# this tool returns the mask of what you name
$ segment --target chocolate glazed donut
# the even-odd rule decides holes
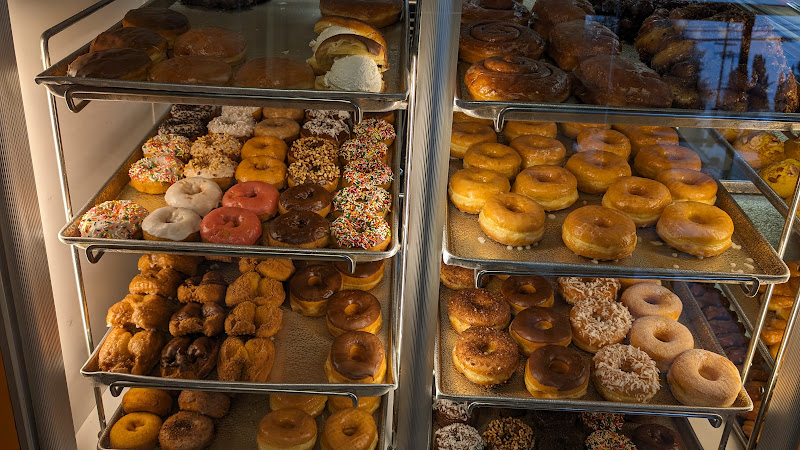
[[[378,383],[382,382],[385,375],[385,351],[379,338],[372,334],[360,331],[350,331],[335,338],[332,344],[328,361],[326,367],[330,379],[333,375],[337,380],[346,379],[340,382],[355,382]]]
[[[290,303],[293,310],[300,312],[304,315],[314,317],[324,315],[328,300],[337,292],[341,290],[343,282],[340,274],[331,264],[313,264],[305,267],[297,271],[292,277],[289,282]]]
[[[349,331],[366,331],[374,334],[381,327],[381,309],[380,304],[376,297],[370,293],[358,290],[344,290],[336,293],[329,300],[326,313],[328,328],[333,336],[337,336]]]
[[[281,193],[279,200],[279,210],[280,214],[285,214],[291,211],[308,211],[316,213],[323,217],[327,216],[330,211],[332,199],[331,193],[318,184],[307,184],[292,187]]]
[[[555,388],[559,391],[572,391],[587,383],[590,371],[588,362],[575,350],[559,345],[546,345],[533,352],[527,362],[527,369],[535,380],[542,385]]]
[[[644,424],[637,427],[633,434],[633,440],[638,449],[645,450],[685,450],[685,447],[679,436],[672,430],[666,427],[656,424]]]
[[[553,289],[549,282],[544,278],[537,276],[510,276],[501,284],[501,293],[511,306],[512,312],[515,314],[529,307],[549,307],[553,305],[554,300]]]
[[[289,211],[289,212],[276,218],[269,224],[268,235],[268,242],[270,246],[310,248],[318,248],[325,247],[328,243],[330,236],[330,226],[327,220],[314,212],[304,211]]]
[[[568,317],[549,308],[537,307],[530,307],[518,313],[512,322],[509,329],[511,336],[522,348],[522,352],[529,356],[539,347],[550,344],[568,346],[572,338],[572,332]]]

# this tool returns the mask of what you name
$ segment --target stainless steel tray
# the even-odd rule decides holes
[[[386,250],[377,252],[360,249],[337,249],[333,248],[311,249],[273,247],[262,245],[235,245],[198,242],[183,242],[124,239],[112,239],[81,237],[79,226],[82,216],[94,206],[108,200],[133,200],[150,211],[167,205],[163,195],[144,194],[130,186],[128,172],[130,166],[143,156],[141,146],[147,139],[156,134],[158,126],[155,126],[147,136],[134,150],[132,154],[119,168],[100,189],[98,193],[59,231],[59,241],[69,245],[73,245],[86,250],[87,259],[91,262],[97,262],[104,252],[145,253],[164,253],[202,255],[261,257],[274,256],[295,259],[320,259],[348,261],[352,270],[357,262],[375,261],[390,258],[399,251],[401,244],[401,188],[404,184],[404,162],[406,135],[405,114],[397,114],[396,124],[398,132],[392,153],[394,158],[393,167],[395,178],[392,184],[392,210],[388,219],[392,231],[391,242]],[[267,232],[268,222],[263,222],[262,240]]]
[[[224,418],[214,420],[215,428],[215,437],[209,449],[214,450],[245,449],[257,448],[258,425],[261,419],[270,411],[267,395],[236,395],[232,400],[229,412]],[[380,407],[373,414],[378,433],[378,449],[386,449],[386,436],[387,432],[391,433],[392,425],[392,417],[387,406],[389,395],[382,399]],[[114,424],[125,414],[120,405],[109,421],[107,426],[101,433],[97,446],[97,450],[111,450],[116,448],[110,445],[110,431]],[[330,415],[327,406],[316,419],[318,427],[317,442],[313,448],[317,450],[321,449],[320,440],[324,424]]]
[[[439,304],[439,334],[435,358],[436,397],[470,403],[470,408],[488,406],[534,409],[618,412],[636,414],[666,415],[708,418],[714,426],[719,426],[725,416],[751,410],[753,405],[743,388],[734,404],[726,408],[688,406],[680,403],[671,394],[665,374],[661,374],[661,389],[649,403],[626,403],[605,401],[590,382],[585,397],[578,399],[540,399],[532,397],[526,389],[524,381],[524,364],[520,364],[516,372],[507,383],[491,388],[482,387],[467,380],[453,365],[451,353],[459,336],[448,321],[447,303],[455,292],[441,285]],[[688,288],[685,283],[675,282],[672,289],[683,301],[683,311],[678,321],[690,329],[695,340],[695,348],[700,348],[723,354],[708,328],[703,325],[701,312],[695,302],[687,300]],[[487,289],[499,291],[499,280],[493,279]],[[567,309],[567,305],[558,297],[555,307]],[[591,359],[591,354],[578,350],[587,359]]]
[[[770,130],[800,130],[800,114],[794,113],[760,112],[741,112],[710,110],[693,110],[674,108],[637,108],[582,104],[576,97],[572,96],[564,103],[547,103],[500,101],[477,101],[471,97],[465,85],[464,76],[470,64],[459,60],[457,74],[458,78],[454,95],[454,109],[473,117],[493,120],[499,132],[505,120],[544,120],[562,122],[606,123],[687,127],[744,128]],[[622,57],[639,61],[638,54],[631,44],[622,43]]]
[[[353,109],[359,118],[362,111],[385,111],[406,108],[410,89],[411,62],[409,44],[411,34],[408,1],[399,23],[381,29],[386,39],[390,69],[383,74],[387,90],[382,93],[244,88],[229,86],[206,86],[70,77],[66,76],[68,65],[77,57],[88,52],[88,43],[35,77],[37,83],[45,85],[53,95],[65,98],[70,109],[76,110],[76,100],[90,100],[94,99],[150,102],[199,103],[226,105],[233,101],[238,105],[259,106],[280,106],[317,107],[323,109]],[[247,60],[266,56],[283,57],[303,62],[312,55],[308,43],[317,36],[313,30],[314,24],[321,17],[317,0],[298,0],[290,2],[268,2],[239,10],[227,11],[187,6],[173,0],[150,0],[145,6],[168,7],[187,16],[193,27],[206,26],[219,26],[242,33],[248,40]],[[80,13],[44,32],[42,36],[43,53],[49,61],[48,42],[57,33],[73,25],[85,16]],[[104,0],[88,9],[96,11],[112,1]]]
[[[751,338],[753,338],[752,334],[756,320],[757,320],[760,308],[760,296],[755,298],[746,296],[740,289],[732,288],[726,285],[719,286],[723,293],[729,300]],[[759,337],[757,348],[761,357],[770,370],[774,367],[774,359],[771,355],[768,348]],[[766,323],[775,317],[774,312],[769,311],[767,316]]]
[[[567,215],[574,209],[589,204],[600,204],[602,196],[580,193],[580,198],[572,207],[548,214],[544,237],[535,247],[509,247],[498,243],[485,236],[478,223],[477,216],[461,212],[448,199],[446,224],[443,243],[445,263],[483,271],[534,272],[545,275],[599,276],[719,281],[729,283],[752,282],[756,285],[763,283],[779,283],[788,279],[788,269],[768,243],[721,185],[718,192],[716,205],[728,213],[735,224],[734,246],[719,256],[701,259],[675,250],[659,238],[654,227],[637,228],[638,241],[636,249],[630,257],[614,262],[594,262],[571,252],[561,241],[561,227]],[[461,161],[453,158],[450,163],[450,176],[462,167]]]
[[[398,275],[402,258],[398,257],[386,262],[385,274],[381,283],[369,291],[380,300],[384,324],[377,334],[384,346],[387,362],[386,380],[380,384],[329,383],[323,369],[333,339],[328,330],[324,317],[307,317],[292,311],[287,302],[283,307],[283,324],[281,329],[273,338],[275,345],[275,361],[267,383],[217,381],[215,369],[205,380],[191,380],[158,377],[158,368],[154,368],[155,375],[136,375],[100,371],[99,366],[99,352],[109,333],[103,339],[81,369],[81,374],[99,383],[112,386],[117,390],[121,387],[150,387],[168,389],[186,389],[249,393],[279,392],[284,391],[307,392],[319,394],[348,393],[360,396],[379,396],[397,388],[398,372],[398,329],[400,305],[399,293],[402,280]],[[228,284],[239,276],[237,264],[219,263]]]

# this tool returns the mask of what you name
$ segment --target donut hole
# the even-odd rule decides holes
[[[517,291],[518,293],[526,295],[532,295],[537,293],[537,289],[532,285],[528,284],[524,284],[519,287]]]
[[[548,370],[553,373],[561,375],[566,374],[569,370],[569,366],[564,362],[559,360],[555,360],[550,362],[548,366]]]
[[[355,435],[358,431],[358,426],[352,425],[347,425],[342,428],[342,433],[347,436],[349,437]]]
[[[553,328],[553,323],[546,320],[542,320],[533,324],[533,328],[538,330],[545,331],[550,329]]]
[[[699,367],[698,372],[700,376],[707,380],[712,381],[717,381],[720,376],[719,371],[715,367],[707,365],[708,364],[704,364]]]
[[[362,345],[355,344],[351,347],[349,351],[350,359],[357,362],[365,362],[367,359],[367,349]]]
[[[344,313],[349,316],[352,316],[357,315],[361,312],[361,308],[356,304],[349,304],[351,305],[347,305],[344,309]]]
[[[295,423],[291,420],[287,418],[285,418],[278,421],[277,425],[281,428],[285,430],[295,429]]]

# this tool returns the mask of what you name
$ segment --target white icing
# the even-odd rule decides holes
[[[175,241],[180,241],[186,238],[193,233],[198,232],[200,228],[201,218],[199,215],[190,209],[167,206],[158,209],[149,214],[142,222],[142,229],[149,234],[159,238]]]
[[[212,210],[217,207],[223,195],[222,191],[217,183],[209,179],[200,177],[192,177],[183,179],[169,187],[164,196],[166,203],[170,206],[189,209],[201,216],[205,216]]]
[[[223,106],[221,111],[221,115],[226,117],[233,116],[253,116],[256,112],[261,110],[261,107],[239,106]]]
[[[335,26],[331,26],[323,30],[316,39],[309,42],[309,47],[311,47],[313,53],[317,53],[316,52],[320,44],[329,38],[341,34],[353,34],[353,30],[345,27]]]

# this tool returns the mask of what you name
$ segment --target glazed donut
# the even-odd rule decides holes
[[[479,288],[470,288],[457,291],[450,297],[448,304],[448,315],[451,325],[459,334],[474,326],[484,326],[502,330],[507,327],[511,319],[511,313],[509,305],[500,294]]]
[[[621,297],[620,302],[627,307],[632,316],[636,319],[647,316],[660,316],[677,321],[682,311],[682,302],[680,298],[665,287],[656,284],[645,282],[641,282],[631,286],[624,291]]]
[[[374,450],[378,443],[377,427],[371,414],[357,408],[349,408],[335,412],[325,421],[320,442],[322,450],[346,449],[351,450]]]
[[[467,122],[478,123],[492,127],[495,125],[492,119],[484,119],[470,116],[462,112],[454,111],[453,116],[452,123],[460,123]]]
[[[267,235],[268,245],[279,247],[324,248],[329,244],[331,230],[330,224],[318,214],[308,211],[293,210],[281,215],[270,222]]]
[[[609,186],[602,199],[603,206],[620,212],[631,218],[637,227],[647,227],[655,224],[666,206],[672,203],[672,198],[669,190],[666,186],[655,180],[631,176],[620,178]]]
[[[590,372],[589,364],[578,351],[568,347],[557,345],[546,345],[536,349],[527,360],[524,377],[526,389],[534,398],[579,398],[585,396],[588,385]]]
[[[454,265],[447,265],[442,260],[440,272],[440,282],[450,289],[455,290],[460,290],[474,288],[475,286],[475,270]]]
[[[129,10],[124,16],[122,21],[123,27],[135,27],[146,28],[159,34],[166,39],[171,48],[176,37],[186,32],[191,28],[191,24],[186,16],[178,12],[168,8],[148,7],[139,7],[141,8]]]
[[[189,448],[205,448],[209,446],[213,440],[214,436],[214,424],[211,418],[197,412],[185,411],[179,411],[179,412],[165,420],[158,434],[158,440],[160,445],[163,450],[183,450]]]
[[[342,215],[333,221],[330,226],[332,238],[337,248],[359,248],[371,251],[383,251],[388,248],[392,235],[390,225],[381,217],[372,215],[354,216]]]
[[[260,221],[264,222],[276,214],[279,195],[278,190],[272,185],[268,183],[260,181],[245,181],[238,183],[230,188],[224,195],[222,199],[222,205],[225,207],[236,207],[246,209],[257,215]]]
[[[674,361],[667,374],[667,379],[672,393],[678,401],[685,405],[694,406],[719,407],[729,407],[736,401],[742,386],[740,375],[735,365],[723,356],[703,349],[692,349],[680,354]]]
[[[696,202],[686,201],[671,204],[664,209],[656,227],[657,233],[666,243],[679,250],[693,255],[705,257],[719,255],[732,245],[731,237],[734,231],[734,225],[729,215],[724,211],[714,206]]]
[[[300,131],[300,125],[295,121],[291,119],[280,117],[263,120],[255,125],[254,130],[254,135],[257,137],[272,136],[284,140],[288,145],[299,137]]]
[[[345,165],[361,159],[377,159],[384,163],[389,163],[389,150],[387,146],[381,142],[377,143],[373,143],[362,137],[346,140],[340,147],[339,152],[341,162]]]
[[[233,161],[239,160],[241,155],[241,149],[242,145],[239,140],[232,136],[225,134],[210,134],[197,138],[192,144],[190,153],[193,158],[212,155],[222,155]]]
[[[274,89],[313,89],[315,77],[312,69],[308,64],[281,57],[264,57],[249,60],[237,70],[233,80],[234,86]],[[296,130],[299,134],[299,124]]]
[[[683,443],[679,435],[674,431],[667,427],[657,424],[651,423],[647,423],[638,426],[634,431],[632,439],[637,448],[643,450],[681,450],[686,448]]]
[[[320,415],[324,409],[329,397],[322,395],[312,395],[294,394],[276,393],[269,395],[269,406],[272,411],[287,409],[295,409],[303,411],[307,414],[314,418]]]
[[[677,145],[653,145],[647,147],[641,148],[634,160],[634,168],[642,177],[654,179],[663,171],[670,169],[680,168],[700,171],[702,164],[701,160],[697,153],[688,148]]]
[[[332,198],[330,192],[323,187],[317,184],[306,184],[292,187],[286,190],[280,194],[278,205],[278,210],[280,214],[285,214],[291,211],[296,210],[313,212],[325,218],[330,213],[332,205]]]
[[[290,305],[293,311],[298,312],[308,317],[317,317],[325,315],[326,307],[330,298],[342,289],[342,278],[338,271],[330,264],[316,264],[306,266],[295,273],[289,281],[289,291]]]
[[[366,291],[370,290],[376,286],[382,281],[385,271],[385,264],[383,260],[369,262],[357,263],[355,271],[351,273],[347,263],[343,261],[338,261],[334,262],[334,267],[339,271],[343,281],[343,289],[350,290],[354,289]]]
[[[493,328],[477,326],[468,329],[460,334],[452,352],[452,358],[455,368],[472,382],[484,386],[491,386],[506,382],[516,371],[519,360],[519,353],[517,344],[508,334]]]
[[[557,135],[558,129],[555,122],[518,121],[508,121],[505,125],[503,133],[506,142],[510,142],[521,136],[528,135],[533,135],[541,137],[550,138],[554,139]]]
[[[636,156],[641,148],[653,145],[679,145],[679,134],[671,127],[653,126],[621,125],[612,125],[613,129],[622,133],[629,139],[631,148],[631,156]]]
[[[281,117],[282,118],[288,118],[299,122],[303,120],[305,116],[305,110],[301,108],[285,108],[267,107],[263,107],[262,110],[262,118],[264,119]]]
[[[476,20],[461,25],[459,44],[459,58],[465,62],[474,63],[490,57],[507,55],[524,56],[537,59],[542,55],[545,43],[540,36],[526,25],[500,20]]]
[[[631,255],[635,249],[637,241],[636,226],[628,216],[603,206],[589,205],[573,210],[566,218],[562,226],[562,240],[569,249],[578,255],[595,260],[618,260]]]
[[[546,165],[529,166],[518,174],[513,185],[512,192],[523,195],[534,200],[540,204],[545,211],[555,211],[564,209],[575,203],[578,199],[577,178],[569,171],[561,167]],[[518,139],[528,137],[524,136]]]
[[[590,278],[568,277],[559,277],[557,281],[558,283],[559,292],[564,300],[570,305],[574,305],[586,299],[595,299],[610,302],[616,302],[618,294],[621,288],[621,284],[619,280],[614,278]]]
[[[231,399],[227,393],[222,392],[196,391],[184,390],[179,394],[178,401],[179,408],[184,411],[193,411],[217,419],[224,417],[229,411]]]
[[[177,158],[172,156],[160,156],[162,157],[149,158],[145,157],[132,164],[128,172],[130,179],[130,185],[140,192],[151,194],[164,194],[171,185],[183,178],[183,171],[184,163]]]
[[[163,417],[168,416],[172,408],[173,400],[171,396],[165,391],[157,389],[143,388],[130,388],[123,396],[121,404],[123,411],[127,414],[135,412],[148,412]]]
[[[631,176],[631,168],[625,159],[613,153],[596,150],[574,153],[567,161],[565,167],[577,178],[577,187],[579,191],[591,194],[603,194],[613,182],[623,177]]]
[[[142,234],[141,230],[142,222],[149,214],[148,210],[135,202],[127,200],[113,200],[104,202],[94,206],[83,214],[79,223],[81,237],[119,239],[133,239],[140,238]]]
[[[690,331],[683,325],[671,319],[660,316],[648,316],[639,318],[634,321],[630,331],[630,344],[644,351],[654,360],[658,369],[665,373],[676,357],[685,351],[694,348],[694,340]]]
[[[333,295],[328,302],[326,314],[326,322],[329,332],[335,337],[349,331],[363,331],[374,334],[380,330],[382,323],[381,305],[374,295],[360,290],[341,290]]]
[[[212,211],[202,219],[200,226],[200,233],[203,241],[220,244],[247,245],[252,245],[256,243],[262,232],[261,222],[256,214],[246,209],[234,207],[222,207]]]
[[[662,171],[657,175],[656,180],[666,186],[669,190],[673,201],[694,201],[711,205],[716,204],[718,186],[716,181],[712,178],[704,173],[689,169],[683,169],[677,168]]]
[[[647,403],[661,388],[658,368],[653,360],[643,351],[631,345],[614,344],[603,347],[594,355],[592,375],[595,387],[606,400],[611,401],[633,403]]]
[[[501,20],[507,22],[515,23],[526,26],[531,16],[530,10],[524,6],[522,2],[515,1],[495,2],[488,2],[480,0],[467,0],[462,3],[461,22],[468,23],[479,20]]]
[[[334,215],[336,217],[343,214],[351,216],[374,215],[384,218],[391,209],[392,197],[390,193],[381,187],[352,185],[348,187],[341,189],[335,194],[332,200]]]
[[[598,129],[607,130],[611,129],[611,125],[607,124],[572,123],[565,122],[560,124],[561,126],[562,133],[566,136],[572,139],[576,139],[579,133],[584,130],[589,129]]]
[[[184,163],[188,161],[189,157],[189,153],[191,146],[191,141],[187,138],[183,136],[175,134],[159,134],[147,140],[142,146],[144,157],[149,158],[169,156],[179,159]]]
[[[177,56],[173,58],[162,60],[151,67],[147,78],[150,82],[163,83],[224,86],[230,84],[233,74],[231,67],[222,59],[210,56],[194,55],[190,56]]]
[[[279,160],[266,156],[253,156],[255,157],[246,158],[241,161],[237,167],[234,176],[238,182],[258,181],[270,184],[277,190],[283,189],[286,185],[287,169],[285,163]]]
[[[500,193],[488,199],[480,213],[478,221],[481,228],[485,234],[495,241],[505,245],[524,246],[534,244],[543,238],[545,227],[545,213],[543,208],[535,201],[525,196],[513,193]]]
[[[111,447],[119,449],[129,449],[154,448],[158,445],[159,435],[159,431],[162,425],[162,421],[160,417],[154,414],[147,412],[133,412],[120,417],[112,427],[109,436]]]
[[[396,137],[396,132],[393,126],[388,122],[384,120],[375,118],[371,118],[360,121],[362,122],[353,126],[353,134],[358,137],[362,137],[367,140],[374,143],[383,142],[388,148],[393,144]]]
[[[348,396],[328,396],[328,410],[332,413],[345,409],[352,408],[352,399]],[[372,415],[378,408],[381,402],[381,397],[369,397],[359,396],[357,408],[362,410]]]
[[[261,419],[258,426],[257,441],[259,450],[277,450],[290,448],[300,450],[312,450],[317,440],[317,425],[313,417],[304,411],[299,409],[286,408],[286,409],[272,410]]]
[[[328,140],[310,137],[312,138],[301,138],[292,143],[291,147],[288,154],[288,160],[289,164],[299,161],[315,162],[316,161],[325,161],[335,163],[339,161],[339,152],[336,146]]]
[[[288,147],[283,140],[273,136],[261,136],[251,138],[245,142],[241,150],[241,158],[249,158],[257,156],[268,156],[281,161],[285,159],[288,152]]]
[[[632,317],[626,307],[619,303],[589,298],[574,305],[570,312],[569,320],[572,328],[573,343],[578,347],[590,353],[597,353],[599,349],[612,344],[617,344],[623,341],[627,335],[633,321]]]
[[[452,127],[450,146],[450,157],[463,158],[467,150],[474,145],[482,143],[497,143],[497,136],[492,127],[480,123],[472,122],[455,122]]]
[[[189,209],[201,216],[205,216],[212,210],[218,206],[223,196],[222,191],[217,183],[207,178],[195,177],[180,180],[168,188],[164,197],[165,202],[170,206],[181,208]]]
[[[546,345],[568,346],[572,339],[572,335],[569,320],[565,314],[559,313],[550,308],[538,307],[531,307],[517,313],[509,328],[510,335],[519,345],[523,354],[529,356],[537,349]]]
[[[386,164],[377,159],[361,159],[350,163],[344,168],[342,178],[342,187],[347,187],[352,185],[365,186],[374,186],[389,190],[391,186],[393,178],[392,169]]]
[[[306,184],[317,184],[332,193],[338,189],[341,173],[339,167],[333,162],[322,160],[312,162],[310,161],[296,161],[290,164],[287,173],[288,187],[293,187]]]
[[[211,154],[202,156],[194,157],[186,165],[184,169],[184,173],[187,178],[206,178],[216,183],[221,190],[227,190],[233,183],[236,166],[235,162],[221,154]]]
[[[363,331],[349,331],[334,338],[330,351],[324,366],[328,380],[332,383],[368,383],[379,384],[384,382],[387,366],[383,344],[377,336]]]
[[[155,210],[146,217],[142,222],[142,229],[145,240],[164,241],[181,241],[185,242],[200,241],[200,236],[199,231],[202,218],[196,213],[190,209],[167,206]]]
[[[565,163],[566,149],[563,144],[558,139],[535,135],[520,135],[509,141],[509,146],[518,152],[522,159],[522,167],[527,168],[532,166],[545,165],[552,165],[561,166]]]
[[[489,170],[477,168],[470,168],[468,169],[462,169],[451,176],[448,186],[448,192],[451,202],[461,211],[470,214],[478,214],[481,210],[488,199],[499,193],[506,193],[510,191],[510,183],[508,178],[496,172]]]
[[[510,304],[512,314],[516,314],[527,308],[534,307],[551,307],[554,302],[554,295],[552,287],[547,279],[537,276],[510,276],[501,284],[501,293],[506,300]]]
[[[576,152],[594,151],[592,150],[611,152],[627,160],[631,152],[631,147],[629,139],[623,134],[617,131],[611,130],[592,128],[581,131],[577,136]]]
[[[217,57],[222,59],[231,66],[235,66],[245,60],[247,45],[245,37],[231,30],[218,27],[203,27],[192,29],[178,36],[173,43],[173,52],[175,56],[191,56],[196,55]]]
[[[248,115],[223,115],[215,117],[208,123],[207,128],[209,133],[220,134],[225,134],[236,138],[241,141],[245,141],[252,137],[255,124],[255,121],[252,116]]]

